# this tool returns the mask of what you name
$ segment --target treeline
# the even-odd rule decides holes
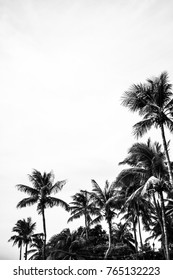
[[[135,137],[140,138],[153,127],[160,130],[162,138],[162,145],[158,142],[154,142],[149,138],[146,143],[140,142],[134,143],[128,150],[127,157],[118,164],[126,165],[117,176],[114,182],[110,183],[106,181],[104,186],[100,187],[95,180],[91,180],[92,190],[81,190],[72,196],[72,202],[68,204],[56,196],[66,183],[66,180],[54,182],[54,176],[52,172],[42,174],[35,168],[29,178],[32,186],[18,184],[17,189],[29,195],[20,201],[16,207],[21,208],[37,204],[37,212],[42,216],[43,228],[43,232],[35,234],[34,232],[36,224],[29,218],[17,221],[12,230],[15,234],[9,239],[13,244],[17,244],[20,250],[20,260],[22,257],[22,248],[25,247],[24,257],[32,259],[47,259],[51,260],[56,259],[172,259],[173,257],[173,177],[172,171],[173,165],[169,157],[170,146],[165,137],[165,128],[168,128],[171,133],[173,130],[173,100],[172,85],[168,82],[168,73],[164,72],[160,76],[149,79],[144,83],[136,84],[132,85],[128,91],[124,92],[122,99],[122,105],[126,106],[133,112],[137,112],[142,120],[133,126],[133,132]],[[69,212],[69,218],[67,222],[73,222],[74,219],[83,218],[85,223],[85,227],[80,227],[71,233],[68,227],[61,232],[55,235],[47,241],[45,208],[55,206],[60,206]],[[148,241],[155,239],[160,240],[160,247],[157,251],[153,242],[152,247]],[[101,224],[102,220],[106,220],[108,231],[103,230]],[[149,237],[144,241],[142,237],[142,231],[148,232]]]

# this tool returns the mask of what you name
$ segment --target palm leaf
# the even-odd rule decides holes
[[[62,180],[64,181],[59,181],[54,184],[54,185],[50,187],[50,193],[54,192],[53,193],[55,194],[60,191],[61,191],[64,185],[66,184],[67,180]]]
[[[32,196],[35,196],[39,194],[38,190],[35,189],[31,187],[25,185],[19,184],[15,186],[17,187],[17,189],[28,194]]]
[[[38,202],[38,196],[32,196],[34,197],[25,198],[22,200],[17,204],[17,208],[21,208],[32,205]]]

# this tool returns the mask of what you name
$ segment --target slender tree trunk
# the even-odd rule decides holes
[[[110,254],[112,245],[112,225],[111,221],[108,221],[109,236],[109,243],[108,248],[105,254],[104,259],[107,259]]]
[[[142,239],[141,228],[139,215],[137,215],[138,223],[138,228],[139,232],[140,242],[141,249],[143,252],[143,243]]]
[[[158,209],[158,208],[154,192],[153,193],[153,199],[157,215],[159,224],[161,229],[162,241],[162,246],[164,251],[165,257],[166,255],[166,254],[164,242],[165,242],[164,237],[163,225],[162,220],[163,220]]]
[[[86,237],[86,241],[90,240],[89,239],[88,228],[87,213],[86,210],[85,213],[85,227]]]
[[[135,244],[136,254],[138,254],[138,245],[136,232],[136,228],[135,223],[134,215],[132,212],[133,229],[134,233]]]
[[[44,208],[42,208],[42,212],[43,224],[43,230],[44,234],[43,239],[44,237],[43,242],[43,246],[42,255],[42,259],[45,260],[45,256],[46,242],[47,235],[46,234],[46,228],[45,215]]]
[[[169,176],[170,182],[172,186],[173,189],[173,176],[171,168],[171,164],[168,151],[166,140],[164,129],[164,128],[163,124],[160,125],[162,137],[164,149],[166,157],[168,169]]]
[[[25,250],[25,260],[27,260],[27,251],[28,243],[26,243]]]
[[[154,192],[151,194],[153,195],[153,199],[156,211],[159,223],[161,228],[161,232],[163,233],[163,230],[162,219],[159,212],[156,200]]]
[[[137,201],[137,213],[138,227],[139,233],[140,243],[141,249],[143,252],[143,243],[142,239],[141,228],[140,218],[139,205]]]
[[[20,247],[20,251],[19,260],[23,259],[22,258],[22,244]]]
[[[169,254],[169,247],[168,243],[167,230],[166,226],[165,211],[164,203],[163,194],[161,190],[160,194],[161,202],[162,218],[163,225],[163,229],[164,243],[166,256],[165,256],[168,261],[170,259]]]

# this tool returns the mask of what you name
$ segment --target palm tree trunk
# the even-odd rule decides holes
[[[25,260],[27,260],[27,251],[28,243],[26,243],[25,252]]]
[[[172,186],[173,189],[173,175],[171,169],[171,164],[168,151],[166,140],[164,129],[164,128],[163,124],[160,125],[162,137],[164,149],[166,157],[168,169],[169,176],[170,182]]]
[[[85,213],[85,227],[86,237],[86,241],[90,240],[89,239],[88,228],[87,213],[86,210]]]
[[[140,242],[141,249],[143,252],[143,244],[141,230],[140,216],[139,209],[139,205],[137,201],[137,213],[138,227],[139,232]]]
[[[162,219],[159,212],[156,200],[154,192],[151,194],[153,195],[153,199],[156,211],[159,223],[161,228],[161,232],[163,233],[163,230]]]
[[[112,226],[111,221],[108,221],[109,236],[109,243],[108,248],[105,254],[104,259],[106,260],[108,257],[111,251],[112,241]]]
[[[135,245],[136,250],[136,254],[138,254],[138,245],[136,232],[136,228],[135,223],[134,215],[132,212],[133,229],[134,233]]]
[[[164,236],[163,223],[162,222],[163,220],[158,209],[158,208],[154,192],[152,193],[153,195],[153,199],[157,215],[159,224],[161,229],[162,241],[162,246],[164,251],[165,257],[166,255],[165,247],[164,243],[165,241]]]
[[[139,232],[140,242],[141,249],[143,252],[143,243],[142,239],[141,228],[139,215],[137,215],[138,223],[138,228]]]
[[[163,227],[164,243],[165,250],[166,256],[165,256],[167,260],[171,259],[169,257],[169,249],[168,242],[167,231],[166,224],[165,215],[165,211],[164,202],[162,190],[160,193],[161,203],[162,217]]]
[[[20,251],[19,260],[23,259],[22,258],[22,244],[20,247]]]
[[[46,233],[46,228],[45,215],[44,208],[42,208],[42,212],[43,224],[43,230],[44,234],[43,239],[44,237],[43,242],[43,246],[42,255],[42,259],[45,260],[45,255],[46,241],[46,236],[47,238]]]

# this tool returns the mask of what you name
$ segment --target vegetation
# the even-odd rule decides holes
[[[36,223],[32,223],[32,221],[30,217],[26,219],[28,220],[22,219],[24,220],[18,220],[14,227],[13,226],[12,232],[15,232],[16,234],[17,235],[13,235],[8,241],[13,241],[13,245],[19,244],[18,245],[18,246],[20,249],[20,256],[19,258],[21,261],[22,257],[22,246],[25,246],[25,252],[24,256],[26,261],[27,259],[28,249],[28,245],[30,244],[32,240],[31,239],[32,235],[34,232],[36,225]]]
[[[46,232],[46,228],[45,209],[48,207],[59,206],[59,205],[68,210],[68,204],[62,200],[51,196],[52,193],[56,193],[60,191],[62,189],[66,182],[65,180],[54,183],[54,176],[52,172],[46,173],[44,171],[43,175],[38,171],[37,170],[33,170],[32,174],[28,175],[33,187],[28,186],[20,184],[17,185],[18,190],[19,190],[26,193],[30,196],[20,201],[17,205],[18,208],[21,208],[35,204],[37,204],[37,208],[38,214],[42,214],[43,224],[43,234],[44,232],[43,241],[43,251],[42,258],[45,259],[45,250],[47,234]]]
[[[154,142],[149,138],[147,142],[135,142],[128,150],[127,156],[119,164],[124,167],[121,172],[116,176],[114,181],[110,185],[107,180],[102,188],[95,180],[91,180],[91,190],[81,190],[72,196],[71,204],[51,195],[61,191],[66,182],[65,180],[54,183],[54,176],[52,172],[42,174],[35,169],[29,177],[32,187],[20,184],[16,188],[29,196],[23,199],[17,204],[17,209],[36,204],[38,213],[42,215],[43,233],[34,233],[35,225],[30,218],[17,221],[12,230],[15,234],[9,240],[20,249],[20,254],[19,259],[22,259],[22,249],[25,245],[25,252],[24,257],[33,260],[46,259],[51,260],[66,259],[70,260],[91,259],[173,259],[173,176],[172,172],[173,164],[171,161],[169,151],[169,144],[166,140],[165,133],[165,127],[171,132],[173,131],[173,100],[172,85],[168,82],[168,73],[164,72],[159,76],[151,79],[147,79],[146,83],[135,84],[127,91],[122,95],[122,104],[127,107],[133,112],[138,112],[142,120],[133,125],[133,132],[135,137],[141,137],[153,127],[160,129],[162,140],[162,145],[158,142]],[[72,222],[76,219],[83,219],[84,223],[84,227],[80,227],[73,231],[67,228],[54,235],[47,241],[47,236],[45,212],[46,207],[62,206],[69,214],[68,222]],[[102,221],[106,222],[107,228],[103,229]],[[149,236],[144,240],[143,232]],[[155,240],[157,241],[157,248],[155,247]]]

